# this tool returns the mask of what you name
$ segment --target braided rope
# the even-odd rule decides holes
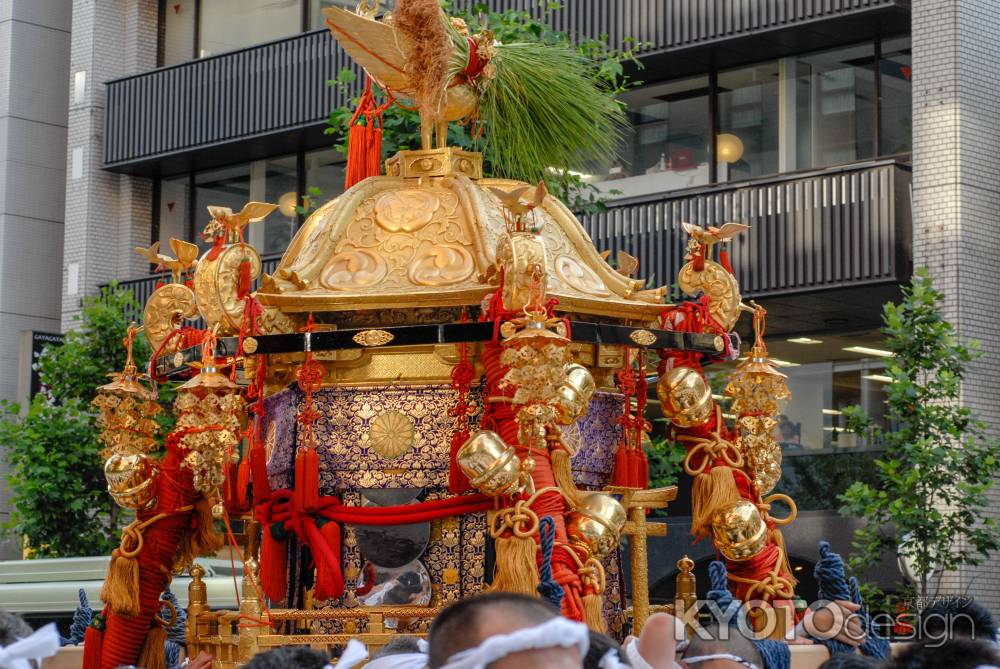
[[[562,601],[565,593],[562,587],[554,579],[552,569],[552,560],[555,542],[555,524],[553,518],[547,515],[539,519],[539,530],[541,554],[541,563],[539,573],[540,579],[537,588],[539,595],[558,609],[561,609]]]

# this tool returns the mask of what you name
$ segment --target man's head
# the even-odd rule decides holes
[[[710,625],[703,628],[706,638],[702,638],[702,634],[694,634],[683,654],[682,664],[690,669],[747,669],[750,663],[758,669],[763,669],[763,663],[760,653],[752,641],[743,636],[736,627],[722,627],[715,625]],[[715,655],[728,655],[730,659],[726,658],[701,660],[697,659]]]
[[[920,640],[924,643],[939,643],[952,639],[974,639],[984,641],[993,641],[996,634],[996,626],[990,611],[970,598],[956,597],[939,601],[921,610],[919,622]]]
[[[442,611],[434,621],[429,632],[429,668],[434,669],[444,666],[451,657],[460,652],[478,646],[489,637],[508,634],[545,623],[560,616],[556,610],[538,598],[518,594],[497,592],[461,600]],[[556,646],[552,648],[514,652],[491,663],[491,669],[523,669],[526,665],[539,669],[580,669],[583,658],[575,647]]]
[[[819,669],[873,669],[879,666],[880,662],[872,657],[856,654],[852,652],[848,653],[837,653],[833,655],[820,666]]]
[[[985,666],[1000,666],[1000,657],[993,643],[966,639],[961,639],[939,644],[911,644],[884,666],[890,669],[972,669]]]
[[[24,638],[32,634],[33,630],[25,621],[18,616],[0,609],[0,646],[6,646],[22,638]]]
[[[244,665],[244,669],[323,669],[329,661],[326,655],[310,648],[289,646],[277,648],[255,655]]]

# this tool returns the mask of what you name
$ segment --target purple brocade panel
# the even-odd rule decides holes
[[[314,405],[320,415],[313,428],[321,465],[321,494],[328,495],[364,488],[424,487],[444,490],[448,482],[450,444],[456,420],[448,414],[458,395],[450,386],[396,386],[382,387],[345,387],[323,389],[314,394]],[[621,437],[622,395],[598,392],[592,401],[587,415],[576,423],[563,429],[566,440],[579,449],[572,462],[577,483],[587,489],[599,489],[608,483],[614,464],[614,454]],[[268,456],[268,471],[272,489],[285,488],[292,486],[294,455],[301,434],[295,418],[301,406],[302,393],[292,386],[265,399],[266,414],[262,425]],[[468,396],[472,409],[469,429],[476,430],[482,416],[481,389],[474,387]]]

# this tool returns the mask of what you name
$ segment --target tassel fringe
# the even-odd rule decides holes
[[[148,634],[137,666],[147,669],[167,669],[165,653],[165,645],[167,638],[167,631],[154,619],[153,625]]]
[[[215,520],[212,511],[212,503],[204,497],[199,497],[194,504],[196,524],[190,540],[190,548],[192,557],[214,555],[221,549],[225,542],[223,535],[216,531]]]
[[[585,622],[589,629],[595,632],[607,634],[607,627],[603,612],[603,596],[598,593],[591,593],[583,595],[583,601]]]
[[[537,597],[539,580],[537,564],[537,545],[532,537],[521,538],[513,536],[508,537],[500,536],[495,539],[496,559],[496,569],[491,587],[491,591],[519,593]]]
[[[122,554],[120,549],[115,549],[112,554],[112,560],[102,588],[100,597],[110,608],[112,612],[119,615],[132,616],[140,615],[139,588],[139,565],[135,557],[127,557]]]
[[[570,454],[562,448],[556,448],[551,451],[551,463],[553,475],[556,484],[565,495],[569,506],[575,509],[580,506],[582,499],[581,491],[577,488],[573,476]]]
[[[735,481],[733,471],[729,466],[717,466],[712,468],[710,472],[698,474],[693,482],[692,495],[692,533],[696,536],[708,536],[711,532],[712,515],[723,506],[739,500],[741,496]]]

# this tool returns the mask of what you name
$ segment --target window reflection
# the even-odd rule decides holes
[[[912,118],[911,95],[912,63],[910,37],[896,38],[882,42],[882,59],[880,63],[881,89],[880,154],[887,155],[911,152],[912,142]]]
[[[775,61],[738,69],[720,72],[718,76],[718,107],[719,157],[717,179],[721,182],[744,179],[778,172],[779,126],[779,64]]]
[[[299,32],[302,24],[301,0],[201,0],[199,31],[199,56],[204,57],[288,36]]]
[[[265,173],[261,200],[279,205],[278,209],[271,214],[261,223],[255,225],[263,227],[263,239],[257,247],[262,254],[282,253],[287,247],[296,229],[298,196],[297,157],[293,155],[281,158],[268,160],[264,165]]]
[[[158,219],[158,238],[161,251],[168,252],[170,238],[183,240],[189,239],[189,215],[191,208],[191,196],[188,176],[184,175],[180,177],[160,180],[160,189]]]
[[[196,240],[203,249],[207,249],[212,243],[199,237],[201,232],[209,221],[207,206],[217,206],[228,207],[237,212],[251,199],[251,164],[245,164],[197,173],[195,177],[195,200],[194,223]]]
[[[707,75],[648,87],[625,96],[629,107],[628,115],[631,127],[623,147],[620,160],[606,171],[605,179],[611,181],[609,186],[627,196],[707,184],[709,180],[710,121],[709,106],[709,81]]]
[[[343,154],[335,149],[326,149],[305,153],[305,184],[307,189],[318,189],[320,195],[316,196],[319,201],[318,204],[328,201],[343,193],[346,165]]]
[[[796,79],[794,101],[789,100],[789,105],[794,105],[795,131],[794,136],[797,167],[802,169],[836,165],[873,157],[875,153],[874,135],[875,84],[873,67],[874,57],[874,44],[868,43],[847,48],[807,55],[794,59]]]

